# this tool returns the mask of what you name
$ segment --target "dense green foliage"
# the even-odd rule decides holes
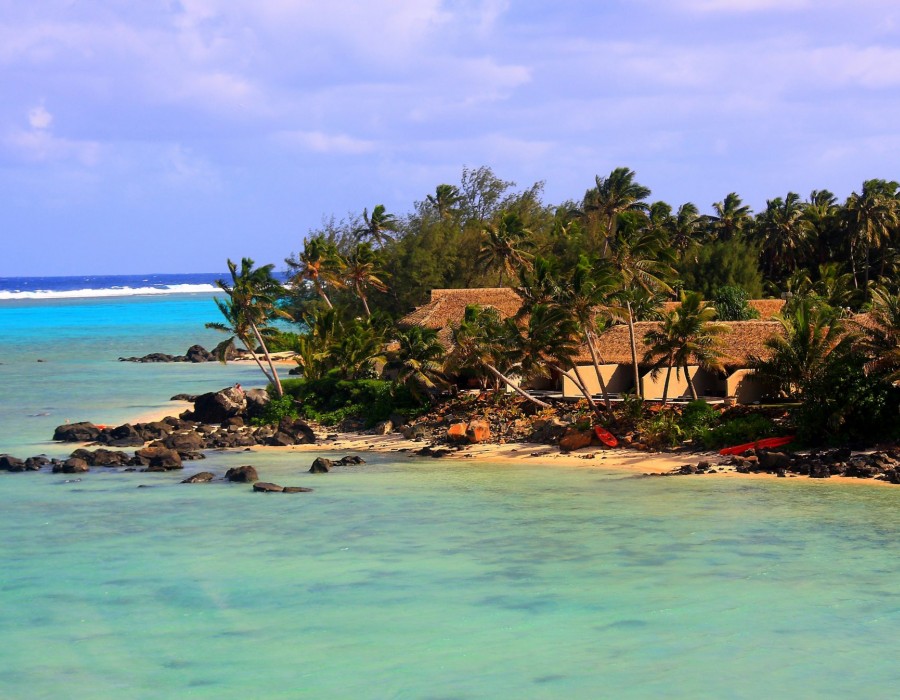
[[[414,415],[422,410],[422,406],[404,385],[390,381],[373,379],[345,380],[331,376],[314,380],[290,379],[283,382],[286,395],[292,397],[300,406],[300,415],[325,425],[335,425],[346,419],[358,420],[368,427],[388,419],[394,412],[407,416]]]
[[[763,415],[755,414],[751,414],[722,421],[719,425],[707,430],[698,432],[700,438],[707,449],[714,449],[747,443],[763,438],[775,435],[777,431],[775,425],[772,420]]]

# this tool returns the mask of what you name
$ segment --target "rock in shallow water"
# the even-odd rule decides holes
[[[194,474],[187,478],[181,481],[180,483],[205,483],[209,482],[214,478],[214,474],[210,472],[206,471]]]
[[[250,483],[259,481],[257,470],[253,466],[247,465],[231,468],[226,472],[225,477],[227,481],[242,483]]]

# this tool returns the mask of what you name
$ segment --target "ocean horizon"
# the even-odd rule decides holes
[[[315,456],[341,457],[328,451],[266,453],[251,451],[211,451],[179,473],[146,473],[97,468],[83,475],[1,472],[0,623],[0,697],[6,699],[118,697],[275,698],[648,698],[893,697],[900,682],[900,668],[889,661],[900,626],[897,580],[900,542],[895,489],[794,479],[643,479],[597,467],[431,460],[400,454],[362,453],[368,464],[316,476],[307,472]],[[200,276],[159,279],[148,276],[74,277],[63,283],[3,288],[6,293],[77,293],[73,296],[13,297],[0,300],[0,385],[0,454],[67,456],[72,446],[51,442],[53,428],[67,420],[114,424],[167,405],[171,395],[216,390],[229,385],[262,386],[266,380],[253,365],[135,364],[117,358],[154,352],[179,354],[195,343],[209,347],[224,336],[204,327],[219,315],[209,291],[172,291],[179,285],[213,284]],[[229,467],[255,465],[262,479],[315,489],[302,495],[256,494],[246,484],[181,484],[183,477],[202,470],[221,476]],[[76,294],[119,289],[127,294]]]

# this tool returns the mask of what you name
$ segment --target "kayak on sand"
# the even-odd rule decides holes
[[[761,439],[753,442],[721,449],[718,454],[725,455],[739,455],[751,449],[780,447],[792,443],[796,436],[786,436],[782,437],[774,437]]]

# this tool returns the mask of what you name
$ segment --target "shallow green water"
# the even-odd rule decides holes
[[[238,463],[260,464],[261,477],[282,483],[315,486],[314,494],[262,495],[242,485],[179,485],[182,475],[91,473],[73,484],[50,474],[0,476],[4,497],[0,637],[0,698],[185,697],[509,698],[684,697],[894,697],[900,674],[890,650],[897,648],[900,608],[896,583],[900,544],[896,492],[883,488],[711,479],[636,480],[585,469],[476,465],[380,457],[368,465],[316,476],[304,473],[314,454],[262,457],[244,454],[211,457],[190,467],[219,471]]]
[[[403,455],[368,456],[370,464],[314,476],[306,473],[313,453],[267,455],[240,452],[189,464],[184,473],[254,463],[264,480],[315,487],[314,494],[261,495],[240,484],[179,485],[184,474],[90,472],[77,481],[46,473],[0,475],[0,699],[71,698],[894,698],[900,684],[899,489],[792,480],[634,479],[583,468],[414,461]],[[63,419],[113,422],[161,405],[174,393],[212,390],[239,381],[250,387],[261,378],[252,366],[119,364],[117,356],[182,352],[194,341],[209,346],[220,338],[202,327],[216,316],[208,295],[0,303],[0,452],[67,454],[71,447],[47,442]]]

